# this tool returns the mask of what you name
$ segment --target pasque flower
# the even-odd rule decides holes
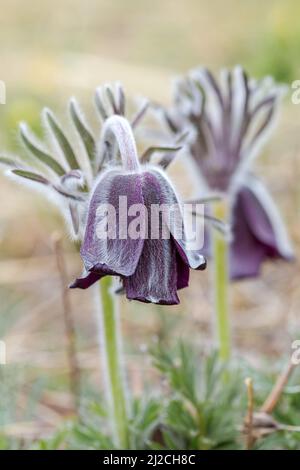
[[[182,238],[177,238],[173,228],[184,224],[180,211],[175,214],[176,219],[172,225],[163,217],[159,219],[158,236],[152,237],[154,220],[151,207],[178,207],[178,200],[172,185],[162,170],[150,165],[140,165],[135,142],[130,124],[123,116],[112,116],[105,122],[100,141],[102,146],[106,141],[112,145],[116,141],[122,160],[121,165],[113,165],[101,174],[93,189],[90,199],[84,237],[81,249],[81,254],[87,273],[85,277],[76,280],[71,287],[87,288],[102,277],[108,275],[115,275],[120,277],[128,299],[164,304],[179,304],[177,290],[188,286],[189,268],[205,269],[205,259],[197,252],[188,249],[183,229]],[[98,230],[103,214],[98,209],[104,206],[113,208],[119,217],[116,230],[111,231],[115,236],[99,237]],[[139,222],[142,228],[137,236],[131,237],[129,228],[137,217],[136,210],[138,206]],[[121,198],[125,198],[128,207],[135,210],[127,214],[121,213],[120,202]],[[167,225],[169,236],[164,236],[163,232]],[[107,225],[112,221],[108,218]]]
[[[164,152],[164,155],[173,154],[179,147],[149,147],[143,153],[139,161],[133,132],[143,117],[149,105],[146,101],[130,122],[125,117],[125,98],[123,90],[119,84],[103,86],[97,90],[95,102],[102,121],[100,140],[97,139],[85,119],[75,99],[70,99],[69,112],[77,139],[70,140],[57,119],[49,109],[43,110],[43,120],[50,137],[50,146],[39,142],[23,122],[20,126],[20,139],[31,157],[29,161],[8,156],[0,156],[0,163],[7,168],[7,174],[21,182],[27,182],[35,188],[43,191],[46,196],[54,200],[67,220],[70,233],[81,242],[81,254],[86,270],[86,276],[75,281],[71,287],[86,288],[106,275],[115,275],[120,277],[128,299],[165,304],[179,304],[177,290],[188,285],[190,267],[196,269],[204,269],[205,265],[204,257],[198,253],[189,249],[185,239],[183,218],[179,209],[177,196],[172,185],[161,168],[148,165],[148,161],[154,152]],[[121,197],[126,198],[127,207],[139,205],[146,209],[140,216],[142,225],[147,226],[149,233],[142,233],[136,238],[119,236],[120,220],[117,227],[118,236],[106,240],[98,237],[97,232],[99,217],[97,210],[100,206],[110,204],[116,211],[120,211],[119,202]],[[154,225],[151,215],[152,205],[172,207],[176,206],[175,219],[169,226],[164,217],[158,220],[158,236],[151,238],[151,231]],[[121,228],[129,228],[135,217],[130,214]],[[176,236],[176,226],[182,226],[181,238]],[[169,237],[164,237],[166,227],[169,231]]]
[[[110,127],[111,116],[115,117],[114,122],[125,123],[132,133],[138,125],[149,107],[146,101],[131,121],[131,126],[125,118],[126,104],[122,87],[117,84],[104,86],[97,90],[95,98],[96,108],[100,116],[103,139],[99,142],[98,138],[86,121],[75,99],[70,100],[69,112],[74,132],[71,139],[50,110],[44,109],[43,120],[47,130],[47,138],[45,143],[38,141],[23,123],[20,127],[20,138],[28,154],[26,158],[16,158],[5,155],[0,155],[0,164],[6,168],[6,173],[20,182],[25,182],[55,201],[66,219],[70,234],[81,242],[86,232],[82,252],[88,265],[95,258],[97,271],[101,266],[101,273],[113,274],[112,267],[119,267],[122,275],[131,272],[134,265],[140,277],[126,280],[128,297],[135,297],[134,292],[150,300],[154,294],[156,299],[176,302],[175,293],[162,292],[157,285],[155,292],[152,279],[157,273],[141,267],[142,263],[138,263],[144,255],[144,264],[147,269],[147,251],[137,243],[138,259],[133,245],[128,246],[129,250],[126,255],[126,246],[113,242],[113,246],[101,244],[88,243],[88,238],[92,236],[92,226],[86,225],[92,223],[92,206],[88,210],[91,193],[95,198],[102,193],[98,184],[104,174],[112,176],[111,169],[115,166],[117,173],[119,166],[119,158],[128,156],[127,168],[130,174],[135,168],[135,146],[133,136],[128,140],[129,133],[123,127],[119,126],[122,135],[117,134],[119,138],[117,147],[107,131]],[[107,407],[110,417],[110,428],[113,439],[114,447],[126,449],[130,447],[128,428],[130,416],[130,403],[127,397],[124,375],[124,360],[122,356],[122,343],[116,296],[111,289],[112,283],[110,277],[105,277],[99,284],[92,294],[95,299],[95,311],[101,348],[102,371],[105,378],[104,387],[107,399]],[[155,254],[161,257],[161,263],[154,266],[161,274],[160,279],[166,290],[173,277],[179,288],[186,284],[188,275],[178,257],[177,265],[174,245],[166,242]],[[131,178],[123,183],[115,178],[110,178],[117,191],[128,190],[130,198],[142,193],[137,180],[136,189],[129,185],[136,182]],[[145,149],[142,158],[148,158],[157,148]],[[101,277],[98,272],[91,272],[87,282],[91,283],[91,275],[97,280]],[[105,188],[110,192],[108,178],[102,181]],[[168,254],[175,261],[174,265],[166,262]],[[115,255],[118,260],[116,265],[110,257]],[[148,259],[153,262],[152,252]]]
[[[241,67],[237,67],[232,70],[223,70],[219,81],[206,69],[199,68],[191,72],[186,78],[178,79],[175,85],[174,107],[163,114],[170,130],[176,135],[180,135],[183,130],[189,129],[188,149],[201,183],[200,188],[206,188],[206,192],[217,192],[228,200],[232,236],[230,246],[230,274],[232,279],[258,275],[262,262],[268,258],[279,258],[290,260],[293,256],[292,249],[283,223],[278,210],[265,186],[251,171],[252,162],[258,154],[273,128],[280,101],[284,91],[282,86],[275,85],[270,77],[257,81],[250,79]],[[207,233],[204,253],[209,251],[209,239]]]

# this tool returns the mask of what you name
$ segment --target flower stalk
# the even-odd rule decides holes
[[[213,230],[213,252],[214,274],[214,294],[216,318],[218,343],[220,358],[225,361],[229,360],[231,348],[229,314],[228,291],[229,278],[228,267],[228,243],[225,237],[218,230]],[[227,216],[227,203],[223,200],[213,203],[213,216],[219,220],[226,220]]]
[[[123,356],[121,340],[120,326],[116,295],[112,291],[113,278],[107,275],[97,284],[98,306],[96,310],[98,317],[99,333],[100,337],[101,353],[106,381],[106,395],[109,406],[115,444],[120,449],[129,449],[128,423],[128,403],[126,394],[124,369],[122,356]]]
[[[68,287],[68,276],[65,258],[63,253],[62,240],[59,233],[54,233],[52,238],[54,246],[56,261],[58,271],[60,280],[63,312],[63,316],[66,340],[66,347],[69,369],[69,374],[70,390],[73,400],[74,411],[79,415],[80,407],[80,395],[81,375],[78,361],[76,343],[76,333],[72,309],[70,299],[70,295]]]

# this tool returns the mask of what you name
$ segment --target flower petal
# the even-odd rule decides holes
[[[263,261],[268,258],[281,258],[289,260],[293,257],[292,250],[288,240],[286,232],[280,216],[270,196],[262,184],[256,178],[252,177],[247,180],[247,185],[238,194],[233,211],[233,239],[230,250],[230,273],[232,279],[255,276],[259,274],[260,268]]]
[[[176,261],[177,259],[177,289],[181,289],[189,286],[189,266],[183,261],[177,250]]]
[[[174,238],[175,246],[176,244],[177,251],[184,263],[191,268],[197,270],[204,270],[206,267],[206,260],[204,256],[200,253],[200,250],[189,250],[188,245],[185,240],[179,240]]]
[[[287,233],[285,225],[279,212],[270,194],[260,180],[253,175],[249,175],[246,181],[246,186],[251,192],[252,196],[256,203],[256,213],[252,214],[252,220],[254,221],[254,231],[257,238],[274,250],[275,255],[286,259],[290,259],[294,257],[292,246]],[[251,212],[251,208],[248,207],[248,212]],[[253,220],[253,216],[256,218]]]
[[[172,186],[163,174],[157,170],[152,170],[152,174],[155,175],[156,180],[157,190],[160,195],[159,204],[165,204],[170,207],[173,206],[177,206],[177,210],[170,212],[171,219],[169,222],[167,219],[166,223],[171,222],[168,227],[178,252],[183,261],[190,267],[194,269],[204,270],[206,266],[206,260],[199,250],[191,250],[186,239],[183,216],[180,209],[177,196]],[[176,236],[177,229],[181,227],[183,229],[177,232],[182,234],[181,237]]]
[[[163,239],[161,235],[165,223],[163,218],[154,219],[151,209],[154,205],[159,205],[165,202],[165,194],[169,189],[169,183],[165,180],[162,186],[155,171],[148,171],[143,174],[142,181],[142,189],[144,202],[148,215],[148,232],[149,238],[145,240],[142,253],[139,260],[136,270],[133,275],[124,279],[124,286],[126,290],[127,298],[148,302],[163,304],[178,304],[179,300],[177,294],[177,272],[176,251],[175,246],[171,238]],[[153,227],[156,223],[157,238],[151,238]],[[173,202],[168,199],[168,204]]]
[[[141,301],[167,305],[178,304],[179,300],[177,294],[177,280],[176,257],[176,250],[171,240],[150,240],[145,240],[143,251],[136,270],[134,274],[124,279],[124,285],[126,292],[127,298]]]
[[[88,288],[102,278],[105,274],[102,275],[94,272],[89,272],[85,277],[77,278],[69,287],[69,288],[73,288],[86,289]]]
[[[99,181],[95,188],[90,202],[84,240],[81,249],[81,255],[87,270],[93,269],[99,264],[117,274],[124,276],[128,276],[134,273],[136,269],[143,247],[144,241],[142,238],[134,239],[128,237],[126,232],[133,217],[127,216],[127,208],[134,204],[143,204],[143,198],[140,179],[140,175],[136,174],[122,174],[118,171],[109,171]],[[104,227],[103,222],[108,221],[110,225],[108,226],[116,233],[108,233],[107,238],[99,237],[99,227]],[[119,235],[121,228],[125,230],[123,239]],[[120,204],[120,197],[125,199]],[[123,206],[127,200],[127,207]],[[108,212],[104,213],[106,207]],[[103,210],[98,211],[102,206]]]

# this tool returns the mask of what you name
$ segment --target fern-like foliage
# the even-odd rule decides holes
[[[232,371],[220,363],[216,354],[206,357],[197,355],[194,349],[181,341],[174,350],[166,350],[158,346],[153,352],[155,366],[159,369],[168,380],[170,397],[166,407],[162,431],[165,448],[178,449],[224,449],[237,448],[241,445],[237,429],[237,425],[240,418],[240,389],[241,379],[238,371]]]
[[[201,354],[189,344],[182,342],[171,348],[164,342],[159,342],[151,352],[155,368],[161,375],[163,386],[156,389],[151,396],[143,396],[134,400],[129,425],[130,450],[219,450],[230,449],[237,450],[246,448],[246,439],[242,431],[244,418],[247,411],[247,395],[244,381],[246,377],[252,377],[254,385],[254,410],[259,410],[276,381],[277,373],[272,369],[259,371],[250,367],[245,362],[222,364],[215,353],[208,355]],[[80,420],[67,423],[49,439],[44,439],[33,444],[34,449],[98,449],[109,450],[114,449],[112,437],[109,430],[107,413],[100,402],[89,401],[82,409]],[[284,392],[271,418],[276,423],[285,423],[276,427],[267,435],[258,439],[253,445],[253,449],[260,450],[266,449],[271,450],[281,449],[300,450],[300,434],[299,430],[300,412],[299,374],[295,374],[294,379]]]

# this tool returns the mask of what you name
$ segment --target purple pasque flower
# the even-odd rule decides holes
[[[133,135],[148,109],[148,101],[145,101],[129,123],[126,118],[126,102],[122,87],[118,83],[97,88],[95,99],[96,109],[101,120],[101,133],[100,146],[95,133],[91,128],[74,98],[70,100],[69,108],[70,120],[74,131],[72,138],[49,109],[43,110],[43,119],[47,132],[46,142],[39,141],[28,128],[26,124],[20,124],[20,139],[27,153],[27,158],[17,158],[0,154],[0,164],[6,168],[6,174],[18,181],[28,184],[56,203],[66,219],[71,236],[83,242],[81,251],[88,275],[73,284],[84,289],[105,275],[118,275],[121,279],[128,298],[168,304],[178,303],[177,290],[188,285],[189,267],[203,269],[205,265],[204,258],[193,251],[189,251],[185,238],[176,238],[172,232],[169,239],[132,239],[128,241],[121,238],[106,241],[95,239],[95,230],[97,223],[97,214],[93,211],[98,203],[112,203],[112,207],[117,207],[118,197],[124,195],[130,203],[142,203],[148,209],[154,201],[168,204],[177,202],[177,197],[172,186],[162,171],[157,168],[141,166],[137,159],[136,146]],[[154,152],[164,152],[164,160],[168,154],[173,155],[179,147],[165,146],[146,148],[141,157],[141,162],[146,165]],[[180,213],[177,222],[183,225]],[[132,216],[128,217],[129,224]]]
[[[206,69],[200,68],[191,72],[188,77],[178,80],[175,85],[174,106],[171,110],[164,113],[165,119],[173,134],[180,135],[185,128],[190,130],[188,149],[197,174],[201,181],[200,188],[206,188],[206,192],[218,192],[229,201],[230,220],[232,235],[230,246],[230,273],[232,279],[255,276],[259,274],[262,262],[268,258],[279,258],[290,260],[293,256],[292,248],[278,210],[266,188],[250,171],[254,159],[258,154],[272,131],[284,88],[275,84],[269,76],[259,81],[251,80],[241,67],[236,67],[232,70],[222,70],[219,81]],[[209,238],[207,233],[204,253],[209,251]]]
[[[106,275],[118,276],[122,282],[127,298],[147,302],[170,305],[179,303],[177,290],[188,286],[189,269],[204,269],[206,264],[202,255],[198,251],[189,250],[185,237],[183,219],[180,211],[175,214],[173,222],[160,216],[154,221],[152,207],[178,207],[178,199],[172,185],[162,170],[150,165],[140,165],[135,142],[130,124],[123,116],[112,116],[104,123],[100,141],[100,155],[105,145],[117,146],[121,157],[121,165],[108,166],[107,170],[101,174],[94,187],[90,198],[85,233],[81,248],[81,254],[86,270],[86,275],[76,280],[71,287],[87,288]],[[183,226],[182,237],[178,238],[174,229],[179,226]],[[105,236],[99,233],[102,226],[105,226]],[[132,232],[132,227],[136,227],[138,222],[139,230]],[[120,201],[126,201],[126,208],[122,206]]]

